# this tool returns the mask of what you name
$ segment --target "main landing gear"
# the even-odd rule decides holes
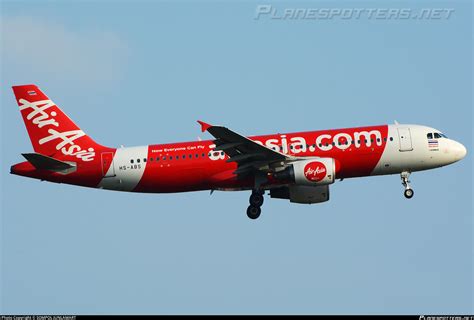
[[[261,205],[262,207],[264,200],[264,196],[263,198],[264,191],[260,190],[253,190],[251,195],[249,199],[250,206],[247,209],[247,214],[250,219],[256,219],[260,216],[261,212]]]
[[[414,193],[413,188],[412,190],[409,184],[411,182],[408,180],[411,172],[405,171],[401,173],[401,175],[402,184],[405,188],[404,195],[407,199],[411,199],[413,197]]]

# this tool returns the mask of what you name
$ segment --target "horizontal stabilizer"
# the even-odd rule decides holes
[[[62,161],[37,153],[23,153],[22,155],[37,169],[49,170],[54,171],[66,171],[70,169],[75,168],[75,165]]]

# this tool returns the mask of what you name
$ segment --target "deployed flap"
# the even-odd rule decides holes
[[[216,151],[221,150],[225,152],[230,158],[227,162],[236,162],[240,168],[235,173],[240,174],[245,172],[257,170],[274,162],[296,159],[257,143],[225,127],[219,126],[215,126],[199,121],[203,131],[207,131],[215,137]]]
[[[36,169],[40,169],[61,172],[68,171],[75,168],[76,166],[67,162],[62,161],[37,153],[24,153],[22,154]]]

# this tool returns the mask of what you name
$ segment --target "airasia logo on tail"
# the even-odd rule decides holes
[[[64,132],[60,132],[53,128],[49,128],[47,132],[49,135],[38,140],[40,146],[53,140],[56,144],[55,149],[61,151],[64,155],[77,157],[83,161],[90,161],[94,160],[95,154],[95,150],[92,148],[88,148],[87,150],[83,150],[81,146],[77,145],[74,141],[86,135],[82,130],[73,130]],[[59,127],[59,124],[54,117],[58,114],[54,111],[46,112],[47,109],[56,105],[50,100],[44,100],[32,102],[23,99],[19,99],[20,112],[29,108],[28,113],[26,116],[26,120],[30,121],[39,128],[45,127]],[[30,95],[37,94],[34,90],[27,93]]]
[[[307,164],[304,168],[304,174],[307,180],[311,181],[312,182],[318,182],[322,180],[326,177],[327,169],[326,171],[326,166],[322,163],[318,161],[314,161],[316,162],[311,162]]]

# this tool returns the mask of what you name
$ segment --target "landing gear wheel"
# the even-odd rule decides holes
[[[250,219],[256,219],[260,216],[261,212],[261,206],[263,205],[264,199],[264,190],[261,190],[257,188],[252,190],[252,194],[250,196],[249,201],[250,205],[247,210],[247,214]]]
[[[260,216],[261,212],[261,207],[249,206],[247,210],[247,214],[250,219],[256,219]]]
[[[405,188],[404,195],[407,199],[411,199],[413,197],[414,193],[413,188],[412,190],[409,184],[410,182],[409,180],[410,172],[406,171],[402,171],[404,172],[401,172],[401,176],[402,184],[404,187]]]
[[[249,199],[249,202],[251,206],[259,207],[263,205],[264,199],[263,195],[259,193],[252,193]]]

